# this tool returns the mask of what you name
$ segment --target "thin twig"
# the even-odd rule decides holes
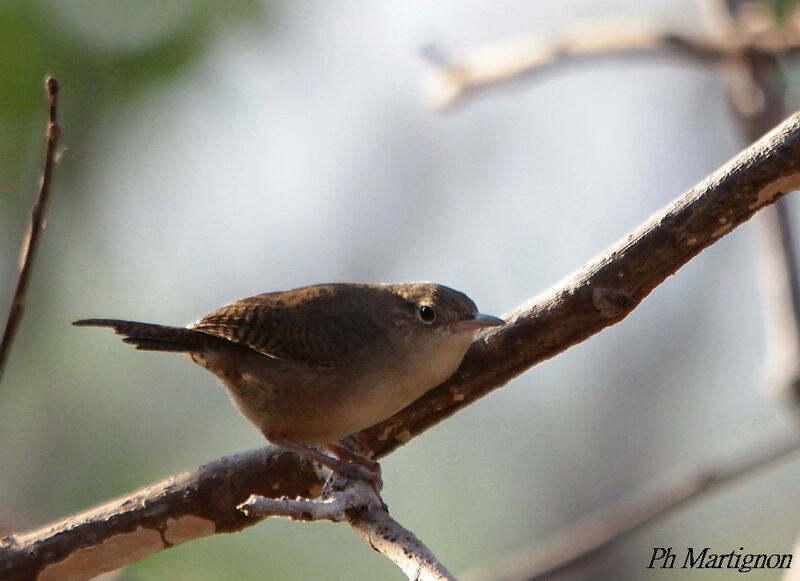
[[[453,58],[442,55],[440,50],[428,50],[423,53],[431,66],[427,83],[428,100],[433,107],[443,109],[452,107],[488,90],[531,78],[535,75],[570,62],[624,55],[659,55],[666,51],[689,55],[695,62],[716,62],[724,55],[723,48],[702,39],[658,29],[642,23],[636,23],[619,29],[609,30],[598,29],[589,34],[584,32],[552,39],[534,38],[479,47]]]
[[[29,227],[22,246],[18,276],[12,300],[7,317],[0,346],[0,380],[1,380],[11,346],[23,313],[30,275],[42,232],[46,226],[46,211],[53,171],[56,161],[56,150],[61,131],[57,121],[57,102],[59,86],[57,79],[49,75],[45,80],[49,109],[49,116],[46,132],[46,143],[43,170],[40,181],[39,192],[33,207]]]
[[[589,32],[585,30],[553,39],[535,38],[513,42],[500,43],[474,49],[450,59],[436,48],[422,52],[432,67],[426,83],[428,99],[433,107],[443,109],[455,106],[489,90],[532,78],[537,75],[568,63],[610,58],[673,55],[687,57],[691,63],[716,65],[734,55],[744,52],[753,55],[794,55],[800,53],[800,39],[793,36],[765,37],[718,37],[708,38],[660,28],[639,21],[608,30],[599,27]]]
[[[707,468],[678,478],[657,490],[627,495],[537,544],[533,551],[528,547],[503,559],[497,566],[464,576],[471,581],[531,581],[551,578],[581,563],[587,558],[692,502],[725,486],[733,484],[776,462],[786,459],[800,450],[800,439],[770,445],[762,445],[740,457],[734,458],[719,466]]]
[[[359,507],[372,506],[382,506],[383,502],[369,483],[364,480],[348,480],[345,486],[326,495],[323,500],[312,500],[304,498],[290,498],[286,496],[279,498],[273,498],[256,495],[252,495],[238,507],[247,516],[260,518],[275,517],[284,517],[298,521],[312,521],[327,520],[333,522],[343,522],[346,518],[346,511]]]

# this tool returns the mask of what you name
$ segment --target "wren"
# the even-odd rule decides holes
[[[114,319],[87,319],[76,321],[73,325],[111,327],[136,349],[185,353],[194,361],[218,377],[236,408],[273,444],[298,453],[339,473],[375,480],[379,465],[336,441],[370,427],[392,416],[455,373],[478,330],[505,324],[500,318],[479,313],[474,302],[461,292],[439,284],[418,282],[397,284],[366,284],[344,283],[323,284],[252,296],[221,307],[184,328]],[[318,444],[334,454],[333,458],[311,447]]]

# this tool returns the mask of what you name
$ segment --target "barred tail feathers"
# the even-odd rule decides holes
[[[84,319],[71,323],[76,326],[110,327],[118,334],[124,336],[123,342],[135,345],[137,349],[142,350],[190,353],[201,350],[207,346],[214,338],[204,333],[181,327],[177,327],[115,319]]]

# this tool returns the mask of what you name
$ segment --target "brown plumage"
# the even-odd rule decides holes
[[[325,444],[375,424],[391,416],[453,373],[478,329],[502,324],[501,320],[478,313],[474,302],[461,292],[434,283],[374,284],[334,283],[256,295],[232,303],[210,313],[185,328],[110,319],[84,319],[74,325],[111,327],[136,349],[187,353],[192,360],[218,376],[238,409],[273,443],[299,452],[338,471],[354,472],[346,465],[305,446],[312,444]],[[364,459],[345,454],[346,459],[373,466]],[[341,457],[341,446],[329,445]]]

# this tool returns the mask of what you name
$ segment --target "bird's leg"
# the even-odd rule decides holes
[[[306,458],[322,465],[339,474],[352,478],[365,480],[370,483],[375,490],[378,491],[383,487],[379,471],[371,470],[365,465],[357,461],[333,458],[314,449],[285,438],[278,436],[270,435],[267,439],[276,446],[295,452]],[[368,462],[372,461],[349,450],[350,454],[361,457]]]
[[[338,441],[331,441],[323,444],[323,448],[336,455],[339,459],[351,462],[355,462],[380,475],[381,473],[381,467],[379,463],[365,456],[350,449]]]

